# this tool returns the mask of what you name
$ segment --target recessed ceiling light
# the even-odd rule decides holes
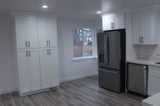
[[[48,7],[48,5],[44,4],[46,5],[42,5],[42,8],[47,9]]]
[[[102,11],[98,10],[100,11],[95,12],[98,14],[102,14]]]

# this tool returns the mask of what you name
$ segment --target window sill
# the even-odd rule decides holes
[[[87,57],[77,57],[72,59],[72,61],[73,61],[86,60],[98,59],[97,58],[96,56],[89,56]]]

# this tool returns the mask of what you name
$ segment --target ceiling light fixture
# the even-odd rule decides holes
[[[45,4],[43,5],[42,6],[43,9],[47,9],[48,7],[49,6]]]
[[[100,11],[95,12],[98,14],[102,14],[102,11],[98,10]]]

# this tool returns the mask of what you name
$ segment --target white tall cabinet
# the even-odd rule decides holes
[[[41,79],[42,83],[41,85],[42,89],[48,88],[52,86],[57,86],[58,82],[59,84],[58,77],[58,71],[53,71],[53,69],[56,70],[58,70],[58,64],[57,43],[57,27],[56,20],[53,20],[53,17],[48,16],[44,16],[40,15],[38,18],[38,31],[40,47],[40,57],[41,75]]]
[[[55,87],[59,85],[58,72],[58,62],[57,33],[57,28],[56,19],[54,16],[48,15],[42,15],[36,14],[38,15],[28,14],[14,14],[15,24],[16,39],[17,49],[17,64],[19,85],[19,89],[20,95],[25,95],[31,92],[45,90],[43,89],[51,88]]]

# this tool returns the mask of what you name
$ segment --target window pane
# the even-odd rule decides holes
[[[74,57],[78,57],[91,56],[93,55],[93,48],[94,34],[92,29],[88,28],[82,28],[78,30],[77,30],[75,35],[74,36]]]

